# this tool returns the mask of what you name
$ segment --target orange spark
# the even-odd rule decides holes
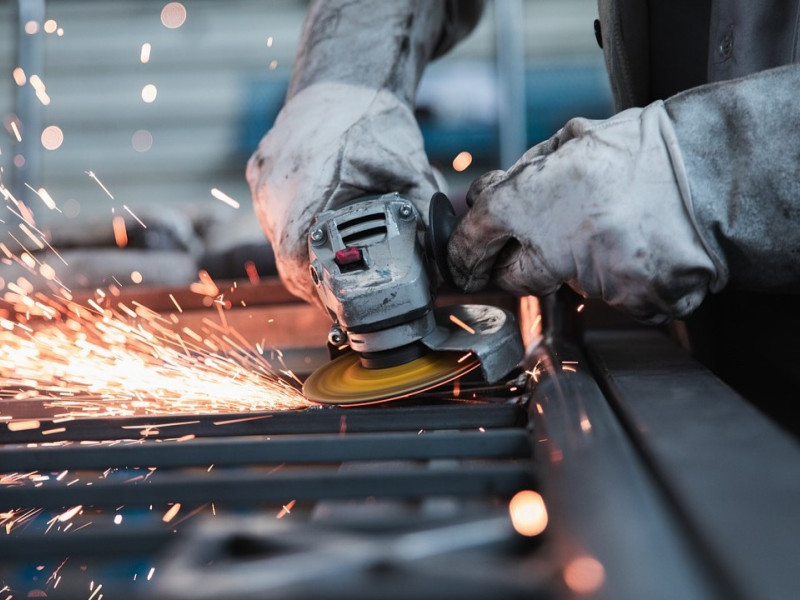
[[[42,146],[47,150],[52,151],[58,149],[63,144],[64,138],[63,131],[57,126],[53,125],[47,127],[42,131],[41,138]]]
[[[260,279],[255,263],[252,261],[246,261],[244,266],[246,273],[251,284],[257,284],[260,280]]]
[[[240,206],[239,202],[238,202],[217,188],[211,188],[211,195],[217,199],[225,203],[234,208],[238,209]]]
[[[17,67],[13,70],[12,74],[16,84],[21,87],[26,83],[27,79],[24,71],[21,67]]]
[[[113,201],[114,197],[109,191],[106,187],[99,179],[93,171],[85,171],[86,174],[91,178],[96,181],[96,182],[109,197],[110,197]]]
[[[71,519],[79,513],[83,509],[82,505],[77,505],[60,514],[55,518],[60,522],[65,522]]]
[[[157,87],[153,84],[146,84],[142,89],[141,95],[142,99],[146,103],[151,103],[155,101],[158,92]]]
[[[291,513],[291,510],[294,506],[296,502],[295,500],[291,500],[285,505],[283,505],[281,510],[276,516],[277,519],[281,519],[286,515]]]
[[[471,334],[475,334],[475,330],[460,319],[454,315],[450,314],[449,318],[452,322]]]
[[[63,427],[58,427],[60,428],[54,428],[46,430],[42,430],[42,435],[48,435],[65,432],[67,428]]]
[[[223,425],[227,425],[231,424],[244,422],[257,420],[271,418],[271,415],[261,416],[251,417],[236,419],[221,421],[216,421],[212,424],[216,426]]]
[[[529,490],[524,490],[515,494],[512,498],[509,504],[509,511],[513,526],[516,531],[522,535],[530,537],[538,535],[546,529],[548,521],[547,511],[542,497],[539,493]]]
[[[603,584],[605,580],[605,570],[602,564],[596,559],[590,556],[581,556],[571,560],[564,568],[563,577],[566,584],[572,591],[582,595],[595,593]]]
[[[161,21],[164,26],[170,29],[176,29],[182,26],[186,19],[187,14],[185,6],[179,2],[170,2],[163,7],[161,14]]]
[[[10,421],[7,425],[9,431],[20,431],[36,429],[40,428],[40,422],[37,420],[16,420]]]
[[[467,169],[471,164],[473,159],[472,155],[468,152],[462,150],[453,160],[452,164],[454,171],[461,172]]]
[[[181,508],[181,503],[176,503],[171,507],[169,508],[167,512],[163,515],[162,520],[164,523],[169,522],[177,515]]]
[[[183,313],[183,311],[181,307],[173,295],[170,292],[169,297],[179,312],[179,313]]]
[[[140,55],[140,61],[143,63],[148,63],[150,58],[151,50],[151,44],[147,42],[142,44]]]
[[[135,215],[127,205],[123,204],[123,209],[131,215],[142,227],[146,229],[147,228],[145,224]]]
[[[112,220],[112,224],[116,246],[122,248],[126,247],[128,243],[128,237],[124,218],[120,216],[115,216]]]
[[[24,223],[19,223],[19,227],[34,243],[36,245],[41,249],[43,249],[44,245],[28,228]]]

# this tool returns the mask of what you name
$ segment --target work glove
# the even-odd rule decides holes
[[[426,220],[428,202],[439,186],[424,151],[422,136],[410,105],[386,89],[373,89],[345,83],[320,82],[301,90],[285,104],[272,127],[248,162],[247,179],[252,190],[256,214],[274,250],[277,269],[288,291],[319,306],[320,301],[310,277],[307,241],[309,229],[316,215],[363,195],[399,192],[414,201]]]
[[[455,284],[471,293],[492,283],[514,294],[548,295],[565,283],[586,298],[599,298],[645,322],[658,323],[685,316],[695,310],[709,291],[716,292],[726,284],[727,268],[699,233],[678,140],[662,101],[644,107],[629,109],[605,121],[573,119],[550,139],[528,150],[508,171],[488,172],[473,183],[466,198],[471,207],[454,232],[448,245],[448,259]]]

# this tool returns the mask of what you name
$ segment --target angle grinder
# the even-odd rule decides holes
[[[443,193],[436,193],[430,202],[428,228],[412,201],[398,193],[362,197],[318,215],[309,232],[310,273],[318,293],[333,322],[327,341],[333,359],[312,373],[304,382],[303,393],[314,402],[335,405],[356,405],[383,402],[412,395],[450,382],[480,367],[483,378],[487,383],[495,383],[517,366],[524,353],[521,338],[514,314],[499,307],[475,304],[435,307],[437,288],[448,279],[446,245],[457,219],[449,200]]]

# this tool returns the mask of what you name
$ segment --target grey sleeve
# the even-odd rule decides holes
[[[289,89],[288,97],[313,84],[321,81],[346,83],[378,89],[388,89],[412,105],[420,77],[428,61],[447,51],[474,28],[482,13],[482,2],[451,0],[397,0],[387,1],[365,0],[315,0],[310,4],[304,23]]]
[[[760,72],[743,78],[698,87],[669,98],[664,104],[674,123],[689,181],[692,205],[698,228],[706,243],[727,272],[730,287],[755,291],[800,293],[800,63]]]

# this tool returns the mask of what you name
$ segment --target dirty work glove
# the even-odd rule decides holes
[[[449,49],[472,30],[482,11],[482,2],[462,0],[394,0],[388,3],[371,0],[312,0],[306,14],[284,108],[248,164],[247,175],[259,221],[273,247],[278,272],[291,293],[321,305],[308,271],[307,234],[316,214],[363,195],[398,192],[408,196],[427,218],[427,204],[438,186],[424,151],[423,140],[412,111],[417,87],[426,63]]]
[[[565,283],[586,298],[600,298],[644,321],[658,323],[685,316],[695,310],[709,291],[717,291],[725,285],[727,268],[698,233],[685,170],[675,133],[662,101],[643,108],[629,109],[605,121],[573,119],[553,137],[529,150],[510,170],[489,172],[474,182],[467,195],[472,206],[451,237],[447,255],[455,283],[467,291],[477,291],[492,283],[514,294],[549,295]]]
[[[363,195],[397,191],[413,200],[425,216],[430,198],[437,190],[437,184],[423,148],[423,139],[411,108],[391,92],[338,83],[318,83],[304,89],[290,99],[248,163],[247,176],[253,195],[257,216],[274,249],[277,269],[288,290],[308,301],[319,304],[319,299],[311,280],[308,267],[307,235],[314,218],[318,213]]]

